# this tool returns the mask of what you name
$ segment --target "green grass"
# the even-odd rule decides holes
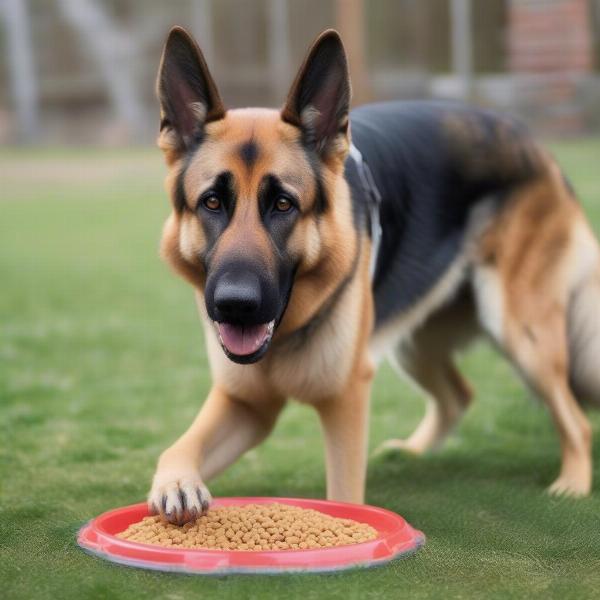
[[[349,598],[593,597],[600,587],[600,485],[596,483],[593,497],[579,501],[548,498],[543,490],[557,474],[559,463],[558,441],[545,410],[531,398],[503,361],[483,344],[461,359],[461,368],[477,389],[477,401],[442,451],[422,458],[390,455],[370,461],[367,501],[399,512],[427,534],[427,546],[414,557],[382,568],[334,575],[205,578],[147,572],[115,566],[84,554],[75,544],[75,533],[86,520],[105,510],[144,499],[158,454],[188,426],[210,386],[205,353],[191,289],[158,261],[157,244],[167,205],[161,184],[164,171],[157,151],[116,152],[61,151],[10,152],[0,151],[0,594],[5,598],[225,598],[338,597]],[[211,484],[214,495],[261,495],[324,496],[322,445],[317,421],[311,409],[291,403],[270,439]],[[408,435],[424,411],[421,397],[384,366],[378,375],[374,390],[371,448],[388,437]],[[597,229],[600,225],[599,140],[558,144],[553,147],[578,190]],[[600,446],[595,443],[596,478],[599,482]],[[600,429],[600,414],[590,414],[597,434]]]

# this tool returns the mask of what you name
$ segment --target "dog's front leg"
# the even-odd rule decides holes
[[[332,500],[359,503],[364,503],[367,457],[370,393],[373,369],[366,359],[364,364],[355,371],[341,394],[316,405],[320,417],[325,439],[327,486],[327,499]]]
[[[258,402],[246,402],[234,397],[218,386],[214,386],[192,425],[174,444],[162,453],[158,463],[148,501],[151,512],[160,514],[169,522],[180,523],[190,521],[208,509],[211,497],[204,481],[215,475],[236,460],[240,455],[263,439],[272,428],[283,405],[283,400],[278,398],[264,399]]]

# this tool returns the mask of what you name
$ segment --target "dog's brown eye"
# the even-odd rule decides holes
[[[276,204],[276,209],[281,212],[286,212],[292,207],[292,203],[286,198],[282,196],[277,199]]]
[[[204,205],[209,209],[214,211],[219,210],[219,209],[221,205],[220,200],[215,196],[208,196],[204,201]]]

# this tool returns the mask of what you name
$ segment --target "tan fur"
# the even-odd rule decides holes
[[[481,247],[482,258],[488,268],[494,268],[505,298],[501,346],[526,380],[547,404],[558,431],[562,450],[562,466],[560,476],[551,487],[552,491],[577,495],[589,494],[591,487],[591,466],[590,427],[569,386],[569,366],[567,313],[569,300],[582,268],[576,264],[583,257],[578,248],[581,240],[575,235],[583,218],[579,208],[570,195],[553,165],[549,164],[541,178],[515,194],[483,239]]]
[[[272,250],[260,223],[256,201],[258,183],[267,172],[278,175],[304,201],[314,197],[314,182],[304,155],[297,146],[298,131],[282,122],[277,111],[265,109],[239,109],[229,111],[224,120],[207,125],[208,141],[203,144],[188,168],[185,184],[186,198],[197,198],[212,182],[216,174],[224,170],[231,170],[241,183],[240,202],[232,223],[219,241],[215,253],[216,263],[221,255],[228,255],[237,248],[247,254],[259,256],[268,263]],[[330,210],[316,223],[312,215],[301,218],[288,244],[291,254],[301,259],[297,280],[283,321],[277,331],[276,338],[281,338],[305,324],[317,313],[351,268],[358,252],[356,234],[353,227],[349,193],[345,183],[339,176],[343,166],[342,159],[331,159],[323,174],[324,183],[329,197],[337,199]],[[196,258],[203,244],[203,234],[197,223],[187,224],[184,218],[171,217],[169,237],[179,236],[180,251],[173,253],[167,243],[163,241],[163,257],[180,273],[189,280],[190,270],[198,271],[202,265]],[[250,171],[241,163],[237,150],[242,143],[253,139],[260,150],[260,160]],[[300,209],[307,214],[312,207],[304,204]],[[178,162],[174,169],[181,168]]]
[[[289,346],[277,349],[266,360],[250,365],[239,365],[227,360],[219,346],[211,324],[206,321],[206,337],[214,383],[212,391],[193,424],[181,438],[161,455],[149,499],[155,510],[164,512],[160,505],[160,498],[174,496],[177,491],[194,485],[204,497],[209,498],[204,482],[220,472],[248,449],[261,441],[271,429],[287,397],[294,396],[315,406],[322,421],[326,443],[328,498],[361,503],[364,498],[368,425],[368,405],[370,386],[374,371],[367,349],[367,343],[371,332],[373,307],[369,288],[368,251],[361,260],[360,268],[326,326],[308,345],[295,349],[292,339]],[[191,519],[191,514],[178,515],[181,520]],[[204,312],[203,299],[199,297],[200,311]]]
[[[269,434],[288,397],[313,405],[320,417],[325,439],[328,499],[363,502],[365,485],[369,398],[375,360],[387,356],[429,396],[424,418],[408,440],[391,439],[383,446],[421,453],[442,443],[471,402],[472,391],[455,367],[452,354],[481,332],[486,332],[547,404],[560,436],[563,467],[550,491],[578,495],[589,493],[591,486],[591,429],[573,394],[569,381],[573,377],[586,394],[600,399],[600,379],[595,364],[600,336],[596,313],[600,295],[599,251],[597,242],[553,161],[509,124],[496,123],[497,152],[494,156],[473,153],[470,148],[489,133],[479,130],[479,121],[466,116],[444,124],[456,147],[459,166],[467,176],[484,176],[487,171],[511,174],[528,183],[517,185],[498,211],[493,197],[479,203],[471,214],[460,253],[421,301],[373,333],[374,310],[369,269],[371,241],[354,227],[350,194],[343,174],[350,138],[343,125],[320,156],[322,184],[329,204],[325,211],[315,216],[316,185],[310,163],[299,145],[301,123],[317,117],[311,106],[298,116],[294,100],[305,62],[282,113],[265,109],[224,110],[209,76],[209,87],[218,118],[204,124],[204,139],[193,155],[184,157],[181,142],[167,126],[158,139],[170,170],[167,182],[174,209],[163,230],[161,252],[166,261],[193,285],[203,325],[214,387],[191,426],[160,458],[149,497],[150,508],[177,522],[187,521],[205,509],[210,497],[205,483]],[[231,220],[210,251],[213,264],[235,255],[251,256],[267,270],[276,265],[275,249],[261,219],[257,200],[260,182],[271,173],[300,201],[299,215],[286,245],[298,267],[287,307],[267,353],[258,363],[241,365],[228,359],[220,346],[214,324],[207,316],[203,294],[206,277],[201,258],[208,242],[195,213],[198,198],[213,185],[216,176],[226,170],[233,174],[237,201]],[[185,161],[184,187],[187,210],[177,211],[175,185]],[[245,159],[239,149],[252,143],[256,151],[252,160]],[[586,339],[580,329],[597,331],[593,340]],[[581,360],[581,368],[569,364],[573,356]]]
[[[367,347],[374,319],[369,274],[370,241],[359,236],[354,227],[349,192],[342,175],[346,143],[323,164],[322,177],[327,197],[335,200],[317,222],[307,202],[315,196],[315,184],[304,154],[297,149],[298,130],[282,122],[278,112],[259,109],[230,110],[224,119],[206,125],[207,137],[187,167],[184,184],[187,200],[198,198],[220,171],[231,170],[236,180],[238,200],[232,221],[215,246],[213,261],[237,252],[259,257],[269,269],[273,250],[260,221],[256,199],[259,183],[266,173],[277,174],[302,202],[300,217],[288,242],[288,251],[301,262],[285,314],[275,334],[270,352],[257,364],[239,365],[228,360],[219,345],[214,326],[206,316],[202,291],[206,280],[198,257],[204,246],[204,235],[191,211],[173,212],[163,231],[162,253],[166,260],[197,288],[198,308],[205,324],[206,339],[214,386],[198,417],[187,432],[161,456],[149,500],[155,511],[176,513],[179,520],[191,519],[195,504],[184,515],[173,502],[177,490],[190,492],[194,485],[200,498],[209,498],[204,483],[267,435],[286,399],[290,397],[315,405],[323,425],[326,442],[328,498],[359,502],[364,498],[369,390],[374,371]],[[240,145],[251,140],[258,146],[258,159],[250,167],[239,158]],[[305,340],[299,331],[321,311],[328,312],[325,319]],[[173,172],[178,172],[182,165],[178,159],[171,162]],[[171,193],[175,194],[175,177],[170,177]],[[171,503],[165,509],[160,500],[166,497]],[[339,294],[329,309],[333,293]]]
[[[392,361],[429,395],[426,415],[409,440],[389,440],[383,448],[401,448],[418,454],[442,443],[470,402],[472,392],[452,363],[452,352],[482,329],[490,335],[548,405],[561,439],[563,468],[551,491],[576,495],[588,493],[591,485],[590,428],[568,385],[567,305],[573,291],[590,280],[598,261],[597,245],[579,209],[570,196],[552,163],[548,163],[541,177],[515,192],[498,215],[485,203],[472,215],[463,251],[432,291],[413,309],[371,339],[372,303],[368,271],[369,241],[356,236],[352,223],[348,192],[338,170],[324,176],[329,195],[338,201],[317,225],[311,218],[300,219],[288,246],[303,259],[284,320],[267,357],[254,365],[238,365],[226,359],[218,343],[213,326],[204,314],[204,303],[198,283],[198,305],[204,319],[214,389],[193,426],[161,459],[150,498],[154,500],[196,480],[201,491],[204,480],[219,472],[269,432],[288,396],[315,405],[324,428],[328,469],[328,498],[361,501],[363,497],[368,416],[368,394],[373,372],[368,346],[381,355],[393,344]],[[191,253],[202,244],[201,235],[172,216],[165,228],[162,252],[191,281]],[[258,223],[250,205],[225,242],[233,246],[242,239],[244,247],[268,255],[267,247],[255,232]],[[291,335],[323,309],[357,259],[357,274],[347,283],[326,321],[302,344]],[[251,129],[261,148],[275,143],[260,127],[275,117],[265,112],[245,113],[246,129],[235,133],[218,132],[235,149]],[[311,189],[297,159],[285,161],[280,148],[277,163],[295,185]],[[202,188],[204,179],[212,174],[209,157],[202,158],[202,168],[186,180],[186,186]],[[257,181],[251,169],[230,162],[229,167],[245,178],[249,198]],[[465,297],[460,291],[466,267],[472,267],[473,295]],[[220,443],[207,442],[207,429],[236,430],[230,440],[220,434]],[[186,473],[174,470],[179,487],[166,475],[176,461]],[[184,452],[197,458],[193,465],[181,460]],[[256,169],[275,168],[257,163]],[[232,411],[221,412],[225,403]],[[230,123],[237,125],[235,114]]]
[[[200,240],[194,241],[190,239],[182,241],[181,228],[182,217],[174,212],[168,218],[163,227],[160,248],[160,252],[163,259],[170,264],[172,268],[193,285],[199,289],[203,289],[205,280],[205,274],[201,263],[188,255],[187,260],[182,251],[189,252],[194,246],[198,247],[202,244]]]
[[[277,175],[304,202],[314,197],[314,182],[304,154],[298,148],[297,141],[299,133],[294,127],[282,122],[277,111],[265,109],[239,109],[229,111],[224,119],[207,125],[207,140],[199,149],[188,168],[185,181],[186,198],[197,198],[212,182],[216,174],[225,170],[231,170],[240,185],[240,201],[233,222],[219,241],[215,256],[230,254],[232,248],[241,248],[243,252],[257,255],[267,262],[272,253],[266,234],[258,221],[258,208],[255,201],[258,184],[267,172]],[[346,184],[338,178],[344,162],[339,158],[329,160],[329,168],[324,169],[324,183],[330,196],[337,199],[331,211],[325,215],[317,227],[312,217],[302,218],[289,242],[289,247],[293,254],[301,258],[298,281],[277,335],[281,337],[303,325],[311,318],[348,271],[356,255],[356,236],[353,229],[349,195]],[[180,252],[172,253],[163,241],[163,256],[175,269],[189,280],[189,271],[202,269],[197,257],[203,243],[201,228],[196,224],[185,223],[185,218],[171,218],[169,237],[180,236]],[[254,140],[260,150],[258,163],[250,170],[240,161],[238,150],[241,144],[250,140]],[[182,167],[179,160],[172,167],[176,173]],[[310,212],[311,206],[306,204],[301,207],[302,212]],[[173,195],[174,177],[168,180]]]
[[[340,393],[347,382],[355,365],[353,349],[364,342],[362,313],[367,300],[361,280],[358,276],[346,288],[335,307],[322,326],[303,343],[293,336],[275,341],[268,355],[255,365],[241,365],[233,363],[226,357],[217,341],[212,324],[208,323],[205,329],[209,338],[209,356],[214,380],[233,394],[238,395],[255,391],[259,394],[269,391],[310,403],[316,403],[326,398]],[[372,321],[368,316],[366,323]]]
[[[597,372],[598,307],[600,300],[600,270],[598,245],[579,207],[573,199],[553,161],[546,159],[543,169],[535,180],[515,191],[500,213],[467,236],[466,250],[437,286],[447,287],[441,310],[425,299],[419,306],[422,312],[415,328],[395,324],[400,342],[392,358],[429,396],[426,414],[414,433],[406,440],[393,439],[383,444],[381,449],[404,449],[418,454],[439,445],[461,416],[471,397],[470,390],[451,363],[452,353],[481,329],[491,337],[548,407],[558,432],[562,451],[562,465],[559,477],[549,488],[551,492],[576,496],[589,494],[591,487],[591,432],[589,424],[574,396],[568,380],[573,379],[592,397],[600,398],[600,379]],[[452,273],[462,262],[471,265],[472,299],[452,298]],[[582,330],[583,322],[593,329],[587,338]]]

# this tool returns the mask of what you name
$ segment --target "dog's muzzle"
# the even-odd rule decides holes
[[[252,363],[262,357],[268,348],[275,329],[277,315],[279,311],[277,303],[272,301],[274,294],[270,292],[270,286],[252,269],[239,267],[222,271],[215,280],[207,285],[207,308],[210,316],[213,320],[219,340],[227,356],[236,363]]]

